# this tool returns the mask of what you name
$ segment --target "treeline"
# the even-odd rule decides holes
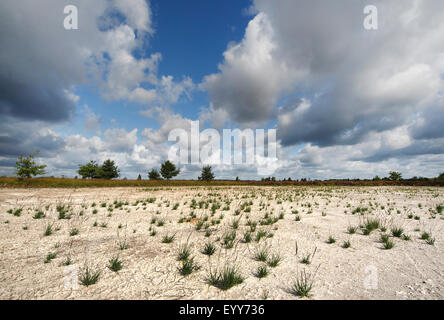
[[[109,159],[105,160],[101,166],[98,165],[96,161],[91,161],[84,165],[79,165],[78,174],[84,179],[104,179],[108,180],[120,177],[120,171],[115,164],[113,160]]]
[[[211,182],[225,185],[230,183],[237,184],[244,184],[273,185],[278,184],[293,185],[372,185],[376,186],[385,185],[414,185],[444,186],[444,173],[439,174],[437,178],[413,177],[409,179],[404,179],[401,172],[390,171],[387,177],[380,178],[378,175],[371,179],[341,179],[319,180],[312,180],[305,178],[298,180],[294,180],[290,177],[279,180],[274,177],[263,178],[259,181],[250,180],[246,181],[241,181],[237,176],[235,180],[221,180],[215,181],[215,175],[212,170],[212,166],[204,166],[196,184],[191,180],[179,182],[185,185],[199,185],[200,181]],[[77,172],[84,180],[111,180],[120,177],[120,170],[112,159],[106,159],[101,166],[95,161],[91,161],[83,165],[79,165]],[[16,175],[20,181],[13,184],[21,185],[23,179],[30,181],[32,176],[36,176],[46,174],[45,170],[46,164],[37,165],[33,159],[38,153],[38,151],[26,157],[21,155],[16,162]],[[168,160],[161,164],[160,171],[154,168],[147,173],[149,180],[155,181],[166,180],[168,181],[179,174],[180,172],[173,163]],[[5,186],[11,186],[11,178],[2,177]],[[129,180],[123,185],[136,185]],[[58,180],[55,178],[42,178],[47,181],[54,180]],[[141,181],[143,177],[139,174],[137,181]],[[150,184],[155,186],[155,183]]]

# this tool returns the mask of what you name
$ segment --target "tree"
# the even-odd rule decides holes
[[[78,174],[82,176],[83,179],[88,178],[93,179],[100,178],[100,173],[101,175],[100,168],[96,161],[91,161],[85,165],[79,165]]]
[[[148,171],[148,176],[150,180],[161,180],[161,177],[159,173],[156,169],[152,169],[149,173]]]
[[[176,169],[176,167],[173,163],[168,160],[161,165],[161,167],[160,174],[166,179],[168,180],[176,176],[180,173],[180,169]]]
[[[104,161],[104,162],[100,169],[100,177],[104,179],[111,179],[119,177],[120,173],[120,171],[118,168],[115,164],[113,160],[108,159]]]
[[[443,181],[444,181],[444,173],[441,173],[437,178],[438,180]]]
[[[398,181],[402,180],[402,174],[400,172],[392,171],[390,172],[389,173],[389,179],[393,181]]]
[[[140,174],[139,174],[137,178],[137,180],[142,180],[142,178]]]
[[[240,181],[238,175],[236,178],[236,181]]]
[[[210,181],[214,180],[215,177],[212,171],[212,167],[210,166],[205,166],[202,168],[202,172],[200,177],[197,178],[200,180]]]
[[[373,181],[380,181],[381,179],[377,174],[373,179]]]
[[[17,162],[16,163],[16,173],[17,177],[22,178],[30,178],[33,176],[42,175],[46,173],[44,169],[46,168],[46,165],[37,165],[33,159],[39,153],[38,149],[37,151],[27,157],[20,155]]]

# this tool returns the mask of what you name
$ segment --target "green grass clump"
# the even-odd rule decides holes
[[[163,243],[167,243],[168,244],[173,242],[175,238],[175,234],[171,235],[167,235],[169,234],[165,235],[164,235],[161,242]]]
[[[254,275],[258,278],[266,278],[264,277],[268,276],[269,272],[266,266],[262,265],[257,268],[257,269],[254,273]]]
[[[37,211],[36,211],[33,217],[33,219],[40,219],[45,217],[45,215],[43,211],[39,210]]]
[[[49,236],[53,234],[53,229],[51,224],[47,224],[47,225],[44,232],[44,236]]]
[[[50,252],[46,257],[44,263],[48,263],[52,261],[51,260],[55,259],[57,255],[55,254],[57,253],[54,253]]]
[[[369,218],[364,222],[363,229],[363,234],[366,235],[370,235],[371,232],[378,229],[380,226],[380,220],[375,218]]]
[[[328,240],[327,241],[328,244],[332,244],[336,242],[335,238],[333,236],[329,236]]]
[[[225,233],[223,237],[223,245],[226,247],[224,248],[230,249],[234,247],[234,245],[236,237],[236,231],[233,230],[233,231]]]
[[[211,243],[207,242],[209,243],[206,243],[202,252],[204,254],[210,256],[214,254],[216,250],[215,246]]]
[[[399,237],[397,238],[401,237],[404,231],[402,227],[393,227],[392,229],[391,227],[391,232],[394,237]]]
[[[254,258],[256,261],[265,262],[267,261],[269,253],[267,249],[268,248],[263,248],[256,252]]]
[[[178,261],[184,261],[188,259],[190,257],[191,253],[190,249],[188,245],[189,244],[183,244],[179,249],[178,255],[177,258]]]
[[[401,238],[406,241],[407,241],[411,240],[411,237],[409,235],[405,234],[403,234]]]
[[[298,277],[293,284],[291,291],[294,295],[301,297],[311,297],[310,293],[313,287],[314,281],[314,274],[313,276],[309,273],[308,272],[307,274],[305,270],[300,273]]]
[[[278,266],[281,260],[281,257],[277,254],[273,254],[267,261],[268,266],[273,268]]]
[[[384,249],[388,250],[393,248],[394,246],[394,242],[392,240],[388,239],[383,243]]]
[[[200,265],[199,267],[194,261],[194,257],[192,257],[184,260],[182,260],[182,265],[179,269],[180,274],[184,276],[186,276],[190,274],[194,271],[196,271],[200,269]]]
[[[120,261],[118,256],[115,256],[109,260],[109,263],[108,268],[113,271],[116,272],[120,271],[123,268],[122,261]]]
[[[208,284],[225,291],[231,288],[236,285],[243,283],[244,279],[237,269],[238,268],[232,267],[226,267],[221,271],[216,271],[212,272],[211,269],[208,277],[207,277],[206,281]]]
[[[341,246],[346,249],[346,248],[350,248],[351,246],[351,244],[349,240],[345,241],[344,241],[343,245]]]
[[[430,237],[430,233],[424,231],[423,233],[422,231],[421,238],[423,240],[428,240]]]
[[[87,266],[86,266],[82,272],[82,273],[79,278],[80,284],[81,284],[88,287],[89,286],[95,284],[99,280],[101,273],[99,270],[93,271]]]
[[[347,230],[349,234],[353,234],[356,233],[357,227],[353,226],[349,226]]]

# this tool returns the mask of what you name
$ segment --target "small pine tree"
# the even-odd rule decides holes
[[[137,180],[142,180],[141,174],[139,174],[137,178]]]
[[[180,173],[180,169],[176,169],[176,167],[173,163],[168,160],[161,165],[160,175],[161,173],[162,177],[168,180],[176,176]]]
[[[161,180],[161,177],[159,173],[156,169],[152,169],[149,173],[148,171],[148,176],[150,180]]]
[[[39,152],[40,151],[37,151],[32,154],[31,154],[27,157],[22,157],[24,156],[20,155],[17,162],[16,163],[16,173],[17,177],[22,178],[30,178],[33,176],[42,175],[46,173],[44,169],[46,168],[46,165],[37,165],[33,159]]]
[[[84,165],[79,165],[78,174],[82,176],[83,179],[89,178],[91,179],[100,178],[100,168],[96,162],[97,161],[90,161],[90,162]]]
[[[212,167],[210,166],[205,166],[202,168],[202,172],[200,177],[198,177],[199,180],[210,181],[214,180],[215,177],[212,171]]]
[[[107,161],[106,159],[101,167],[101,178],[105,179],[109,179],[118,178],[120,174],[120,172],[118,168],[115,164],[113,160],[108,159]]]
[[[390,172],[389,173],[389,179],[393,181],[398,181],[402,180],[402,174],[400,172],[392,171]]]
[[[236,181],[240,181],[238,175],[236,178]]]

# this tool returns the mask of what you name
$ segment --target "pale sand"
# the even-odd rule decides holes
[[[4,189],[0,190],[0,299],[262,299],[267,292],[268,299],[300,299],[291,293],[290,288],[299,271],[313,272],[319,267],[315,280],[311,299],[444,299],[444,257],[443,214],[434,213],[437,205],[444,204],[444,188],[368,187],[356,188],[336,187],[222,187],[209,189],[199,188],[164,188],[147,191],[139,188],[85,189]],[[254,201],[250,214],[243,212],[236,239],[242,239],[247,218],[258,221],[273,208],[275,216],[285,212],[284,219],[271,226],[257,226],[273,233],[274,237],[258,244],[253,240],[249,245],[241,241],[232,249],[221,249],[221,241],[216,242],[228,229],[241,202]],[[349,225],[357,226],[367,215],[351,214],[356,207],[369,207],[369,201],[379,206],[371,211],[370,216],[379,218],[387,224],[388,234],[392,225],[402,226],[412,241],[394,238],[395,247],[385,251],[380,240],[381,231],[375,231],[369,236],[363,235],[361,229],[352,235],[346,233]],[[180,216],[189,216],[191,200],[219,199],[222,206],[213,217],[225,216],[220,224],[209,228],[213,233],[210,238],[204,238],[205,230],[195,231],[196,221],[178,224]],[[246,280],[225,292],[210,286],[205,281],[210,268],[220,267],[227,263],[235,263]],[[101,270],[100,281],[89,287],[70,285],[69,269],[61,265],[69,254],[76,266],[82,268],[86,263]],[[253,260],[254,252],[266,244],[272,252],[279,253],[282,259],[278,267],[272,268],[269,276],[261,280],[252,274],[261,263]],[[179,245],[185,243],[190,233],[192,252],[201,269],[186,277],[181,276],[178,269],[181,263],[176,259]],[[70,220],[59,220],[55,208],[57,203],[72,204],[74,215]],[[98,205],[105,200],[109,205],[115,200],[130,201],[124,210],[115,209],[109,218],[107,210]],[[117,253],[123,262],[123,269],[116,274],[107,268],[108,260]],[[210,260],[200,252],[208,239],[216,243],[218,251]],[[155,237],[149,235],[152,217],[165,220],[165,226],[154,228],[159,232]],[[301,264],[301,256],[318,248],[311,265]],[[423,230],[429,231],[436,240],[433,246],[420,239]],[[44,238],[43,232],[49,222],[61,229]],[[176,238],[172,244],[161,243],[162,235],[177,233]],[[129,246],[128,250],[118,250],[118,229],[121,241],[126,237]],[[135,201],[156,197],[154,204],[131,206]],[[44,219],[33,219],[34,208],[42,208],[46,215]],[[7,213],[7,209],[23,207],[22,215],[17,217]],[[48,252],[57,252],[57,257],[49,263],[43,263]],[[210,209],[195,209],[198,218],[211,213]],[[224,199],[231,199],[230,211],[222,211]],[[74,226],[80,230],[79,235],[70,237],[69,232]],[[296,222],[292,210],[298,210],[302,221]],[[337,240],[333,245],[325,242],[331,234]],[[341,248],[344,240],[351,240],[351,248]],[[79,216],[82,204],[89,204],[83,216]],[[91,205],[95,201],[99,213],[93,215]],[[420,220],[408,219],[408,213],[419,216]],[[270,206],[260,211],[261,202]],[[180,203],[178,210],[172,210],[175,203]],[[106,228],[99,227],[102,222],[108,223]],[[300,251],[295,255],[295,241]],[[255,198],[241,198],[255,194]],[[95,220],[100,225],[93,227]],[[45,205],[51,205],[47,212]],[[309,203],[312,207],[302,206]]]

